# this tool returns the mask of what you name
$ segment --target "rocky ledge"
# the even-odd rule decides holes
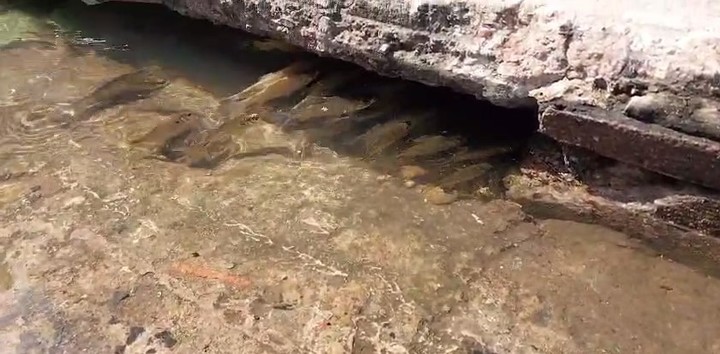
[[[304,1],[294,0],[123,0],[137,2],[161,3],[185,15],[284,40],[318,54],[349,61],[381,74],[449,87],[508,108],[540,104],[541,131],[559,141],[591,149],[599,154],[670,176],[715,188],[720,148],[720,25],[713,16],[720,11],[720,3],[709,0],[692,0],[659,3],[649,0],[628,2],[619,0],[560,2],[545,0],[423,0],[356,0],[352,1],[330,0]],[[712,167],[701,175],[674,162],[696,157]],[[633,146],[645,146],[645,152],[662,154],[638,158]],[[89,4],[109,0],[83,0]],[[589,112],[603,116],[595,120]]]

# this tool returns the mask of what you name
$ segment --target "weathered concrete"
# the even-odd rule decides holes
[[[615,157],[622,161],[654,171],[716,189],[720,189],[720,145],[709,140],[679,133],[663,127],[645,123],[614,113],[591,107],[573,107],[566,110],[551,108],[546,109],[541,118],[541,131],[557,140],[571,145],[585,147],[604,156]],[[633,146],[629,149],[628,142]]]
[[[692,265],[716,276],[720,276],[720,196],[688,183],[681,183],[627,164],[602,158],[584,149],[573,148],[536,138],[531,144],[528,153],[516,171],[506,176],[504,180],[507,191],[506,196],[524,206],[524,210],[538,217],[553,218],[602,224],[646,241],[659,253],[676,261]]]
[[[313,52],[348,60],[378,72],[421,81],[433,85],[446,85],[502,105],[514,105],[527,102],[528,95],[543,100],[559,85],[565,90],[589,90],[598,79],[608,83],[627,78],[682,91],[691,90],[701,95],[716,95],[720,93],[718,78],[720,67],[720,24],[713,18],[720,10],[720,5],[710,0],[692,0],[681,2],[636,1],[631,3],[620,1],[592,1],[558,2],[543,0],[508,1],[500,0],[446,1],[374,0],[344,1],[239,0],[163,0],[166,5],[184,14],[243,29],[259,34],[281,38]]]

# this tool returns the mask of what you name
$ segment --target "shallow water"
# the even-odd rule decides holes
[[[15,43],[0,50],[0,221],[0,341],[19,352],[38,350],[146,353],[156,352],[319,353],[365,352],[459,353],[718,352],[720,283],[680,264],[673,263],[626,236],[598,226],[552,220],[534,220],[516,204],[503,199],[501,180],[535,127],[524,112],[502,110],[447,91],[377,77],[353,67],[296,52],[268,51],[259,38],[175,16],[161,8],[120,5],[87,7],[73,2],[34,10],[1,12],[0,45]],[[119,77],[153,65],[170,84],[145,86],[149,81],[121,79],[119,85],[102,86]]]

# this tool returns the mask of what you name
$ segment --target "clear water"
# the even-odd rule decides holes
[[[178,17],[161,7],[117,4],[90,7],[71,1],[29,9],[0,7],[0,129],[0,342],[17,352],[154,352],[276,353],[408,352],[417,353],[512,352],[717,352],[720,308],[716,305],[720,283],[687,266],[670,261],[627,236],[599,226],[555,220],[534,220],[518,205],[503,198],[503,177],[516,166],[524,145],[535,128],[530,112],[505,111],[446,91],[374,76],[351,66],[292,51],[266,50],[269,43],[253,36]],[[169,83],[161,88],[127,79],[106,87],[114,79],[151,66]],[[277,71],[304,61],[309,67],[279,75]],[[251,94],[232,96],[256,84]]]

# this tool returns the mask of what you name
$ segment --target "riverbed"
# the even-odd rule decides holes
[[[352,66],[310,56],[280,43],[176,16],[163,8],[114,4],[90,7],[72,1],[33,9],[1,8],[0,17],[0,291],[0,353],[476,353],[711,353],[720,351],[720,281],[686,265],[674,262],[637,240],[599,225],[537,218],[503,196],[502,178],[516,166],[535,127],[526,113],[499,109],[457,94],[375,76]],[[99,88],[150,67],[164,80],[131,98],[111,85],[113,101]],[[121,87],[139,93],[137,84]]]

